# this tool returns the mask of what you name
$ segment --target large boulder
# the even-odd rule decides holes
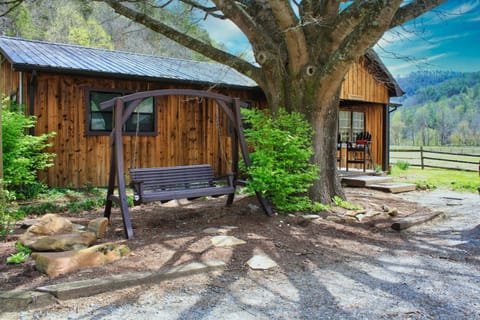
[[[86,231],[74,232],[61,234],[43,235],[34,234],[28,231],[19,237],[19,241],[25,246],[29,247],[34,251],[65,251],[86,248],[94,244],[98,236],[94,232]]]
[[[97,267],[117,260],[124,256],[130,254],[130,249],[125,245],[119,245],[112,243],[106,243],[79,250],[75,250],[63,252],[38,252],[32,253],[32,257],[35,261],[35,266],[37,270],[46,274],[51,277],[55,277],[61,274],[69,273],[81,269]]]
[[[67,219],[56,214],[45,214],[40,218],[31,226],[27,230],[27,232],[34,234],[47,235],[63,233],[67,233],[72,231],[72,222]]]

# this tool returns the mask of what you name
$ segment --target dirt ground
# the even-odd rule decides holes
[[[264,215],[254,197],[238,196],[232,207],[225,207],[225,198],[174,201],[164,204],[150,204],[132,208],[131,213],[135,236],[132,240],[125,241],[121,216],[118,210],[114,210],[106,237],[98,243],[109,242],[126,243],[132,251],[131,255],[116,262],[93,270],[85,270],[51,279],[35,270],[33,259],[19,265],[5,264],[6,258],[15,251],[15,242],[24,230],[20,221],[15,228],[15,233],[0,243],[0,280],[2,290],[20,290],[29,289],[44,285],[91,278],[93,274],[98,277],[135,271],[157,270],[163,267],[182,264],[187,262],[217,259],[227,262],[227,271],[246,271],[246,262],[253,254],[263,252],[281,264],[283,272],[288,273],[307,270],[312,263],[317,267],[347,260],[354,256],[365,256],[376,255],[383,251],[401,246],[407,239],[403,233],[392,230],[390,226],[394,221],[403,217],[422,214],[432,210],[388,193],[359,188],[347,188],[348,201],[361,206],[365,211],[359,222],[347,215],[349,211],[338,207],[319,213],[322,218],[311,221],[299,218],[300,214],[287,216],[277,215],[270,217]],[[233,226],[238,228],[227,231],[229,235],[245,240],[247,244],[228,248],[213,247],[210,241],[212,235],[203,232],[207,227]],[[89,220],[102,216],[102,210],[73,214],[63,213],[75,223],[86,225]],[[385,212],[389,209],[397,209],[398,214],[392,217]]]

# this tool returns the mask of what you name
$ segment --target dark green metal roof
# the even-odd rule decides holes
[[[141,78],[163,80],[171,80],[179,82],[189,82],[213,85],[254,88],[258,86],[255,82],[232,68],[218,63],[204,62],[147,55],[101,49],[89,48],[80,46],[47,42],[0,36],[0,51],[13,66],[17,70],[27,71],[32,70],[65,73],[130,78]]]

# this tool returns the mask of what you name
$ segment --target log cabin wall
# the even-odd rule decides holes
[[[54,166],[47,171],[40,174],[40,178],[50,186],[64,187],[107,186],[110,155],[109,136],[86,136],[86,91],[90,88],[94,90],[117,89],[135,92],[149,90],[173,88],[191,88],[204,90],[209,88],[197,86],[154,81],[130,80],[43,73],[38,73],[34,95],[35,103],[34,114],[38,119],[34,134],[39,134],[55,131],[54,145],[50,151],[56,154]],[[124,136],[124,159],[126,168],[182,165],[206,163],[212,164],[217,174],[225,173],[230,170],[231,146],[226,118],[220,111],[220,139],[216,124],[216,105],[211,101],[199,101],[190,97],[164,97],[156,100],[157,136]],[[385,108],[389,101],[389,94],[387,86],[373,77],[366,64],[366,60],[362,58],[359,63],[354,64],[345,77],[341,91],[341,110],[360,110],[366,113],[366,130],[372,133],[372,147],[376,165],[384,162],[383,156],[386,145],[384,130]],[[5,61],[1,64],[0,86],[1,92],[8,95],[17,90],[17,100],[21,91],[24,104],[29,108],[29,90],[32,73],[13,71],[10,64]],[[214,90],[230,96],[256,101],[254,106],[266,107],[266,103],[262,94],[253,90]],[[20,78],[22,83],[20,91]]]
[[[367,102],[387,104],[389,103],[389,97],[388,87],[383,83],[375,79],[375,78],[369,70],[366,60],[363,56],[358,63],[354,63],[345,76],[341,88],[340,99]]]
[[[364,56],[357,63],[353,64],[345,76],[341,89],[340,98],[341,99],[340,106],[340,111],[352,111],[365,112],[365,130],[372,134],[372,154],[376,165],[379,165],[386,169],[385,158],[386,139],[385,134],[386,127],[385,120],[385,110],[386,106],[389,102],[390,94],[386,84],[376,79],[369,68]],[[345,161],[346,147],[344,147],[341,167],[345,167]],[[351,165],[353,167],[360,167],[360,165]]]
[[[40,179],[50,186],[65,187],[106,186],[108,181],[109,162],[111,153],[109,135],[86,135],[87,106],[86,101],[86,90],[125,90],[134,92],[149,90],[175,88],[189,88],[205,90],[209,88],[157,82],[94,78],[90,77],[39,73],[35,95],[35,115],[38,119],[34,130],[37,135],[54,131],[56,135],[49,151],[56,154],[53,167],[40,174]],[[124,158],[126,170],[131,167],[150,167],[210,163],[218,175],[231,170],[231,141],[226,117],[219,107],[218,117],[220,132],[217,128],[217,111],[216,102],[209,100],[202,100],[192,97],[160,97],[155,100],[156,110],[157,136],[124,136]],[[219,90],[214,91],[234,97],[259,100],[259,93],[250,90]],[[2,80],[2,92],[10,85]],[[7,77],[6,73],[2,72],[2,77]],[[24,102],[28,106],[28,98]]]

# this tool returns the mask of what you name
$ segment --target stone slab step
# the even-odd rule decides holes
[[[394,180],[390,177],[384,176],[373,176],[366,175],[362,176],[342,177],[342,183],[352,187],[367,187],[373,184],[388,183],[394,182],[392,181]]]
[[[416,190],[416,186],[415,184],[405,183],[377,183],[379,184],[374,184],[368,185],[368,188],[370,188],[387,192],[394,193],[398,193],[414,191]]]

